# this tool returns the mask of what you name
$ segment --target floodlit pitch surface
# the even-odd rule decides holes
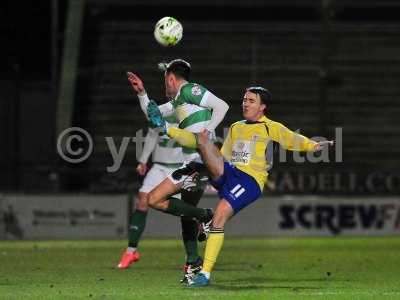
[[[198,289],[188,288],[180,284],[183,251],[179,240],[144,240],[141,244],[142,259],[128,270],[120,271],[115,268],[125,245],[125,241],[66,241],[36,242],[0,242],[0,299],[74,299],[78,298],[125,299],[295,299],[400,299],[400,238],[310,238],[244,239],[230,238],[229,233],[212,277],[212,286]]]

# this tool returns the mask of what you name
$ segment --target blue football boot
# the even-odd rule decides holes
[[[210,281],[204,274],[200,272],[196,275],[195,276],[192,280],[189,281],[188,287],[203,287],[209,285]]]

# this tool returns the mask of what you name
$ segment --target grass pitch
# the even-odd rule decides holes
[[[120,271],[115,268],[126,241],[63,241],[41,242],[0,242],[0,299],[7,299],[161,299],[319,299],[400,299],[400,238],[317,238],[241,239],[231,239],[228,235],[212,278],[212,286],[198,289],[187,288],[180,284],[183,249],[179,240],[144,240],[140,246],[142,259],[128,270]]]

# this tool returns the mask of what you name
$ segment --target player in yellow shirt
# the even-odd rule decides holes
[[[189,281],[189,287],[199,287],[209,285],[210,275],[222,246],[224,238],[224,226],[227,221],[241,210],[259,198],[267,180],[269,164],[266,158],[267,148],[270,140],[277,142],[287,149],[294,151],[320,151],[324,146],[332,145],[333,141],[316,142],[290,130],[280,123],[268,119],[264,114],[271,97],[269,91],[261,87],[251,87],[246,89],[242,104],[243,114],[245,120],[234,123],[231,126],[220,152],[208,138],[209,134],[205,130],[197,135],[178,128],[170,128],[166,130],[168,135],[187,147],[197,148],[208,171],[212,184],[218,191],[220,200],[216,208],[207,240],[202,271]]]

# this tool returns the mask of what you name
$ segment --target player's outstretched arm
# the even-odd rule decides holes
[[[147,164],[145,163],[139,163],[136,168],[136,172],[141,176],[144,176],[146,174],[147,170]]]
[[[326,147],[333,146],[335,143],[335,141],[333,140],[329,141],[323,141],[316,143],[316,145],[314,147],[314,151],[319,151],[325,148]]]
[[[158,132],[154,129],[149,127],[147,133],[145,137],[145,139],[142,152],[140,158],[139,156],[138,162],[142,163],[143,164],[147,164],[149,158],[151,154],[155,148],[159,137]]]
[[[317,146],[317,142],[314,141],[298,133],[292,131],[279,122],[272,122],[268,124],[269,134],[272,140],[279,143],[281,145],[286,149],[292,151],[315,151],[315,147]]]
[[[139,175],[143,176],[146,174],[147,170],[147,163],[150,156],[153,151],[154,150],[158,140],[158,133],[156,130],[149,127],[147,133],[145,137],[145,140],[142,152],[138,160],[139,163],[136,169],[136,170],[139,174]]]
[[[229,108],[229,106],[226,102],[212,94],[213,93],[208,92],[208,94],[207,98],[203,99],[200,104],[202,106],[208,108],[212,110],[212,114],[211,119],[206,128],[207,130],[211,132],[215,130],[217,126],[221,123],[225,116]]]
[[[138,96],[146,94],[146,93],[143,82],[142,81],[140,78],[140,77],[133,73],[128,71],[127,74],[128,80],[130,83],[133,89]]]
[[[277,142],[282,145],[286,149],[292,151],[319,151],[326,147],[334,144],[334,141],[325,141],[317,142],[310,139],[298,133],[292,131],[280,123],[276,122],[272,122],[267,126],[270,130],[270,135],[271,139]]]
[[[127,74],[128,81],[129,81],[133,90],[139,98],[140,104],[142,110],[146,116],[147,118],[147,108],[149,104],[150,100],[148,97],[144,87],[144,85],[140,77],[133,73],[128,71]]]
[[[134,91],[137,95],[139,99],[140,105],[142,110],[146,116],[147,118],[147,110],[150,100],[145,90],[144,85],[140,77],[133,73],[128,71],[127,74],[128,80],[130,83]],[[172,104],[168,102],[162,105],[158,105],[158,107],[162,115],[162,116],[166,117],[170,116],[174,114],[174,110]]]

